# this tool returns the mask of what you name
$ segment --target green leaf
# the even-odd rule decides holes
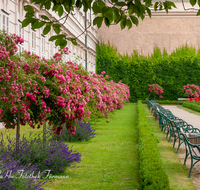
[[[126,3],[122,2],[116,2],[117,5],[121,7],[126,5]]]
[[[152,1],[150,0],[144,0],[146,6],[148,7],[152,6]]]
[[[133,24],[136,24],[134,25],[138,26],[138,18],[134,16],[130,16],[131,19]]]
[[[76,39],[72,38],[71,37],[71,41],[73,45],[77,46],[77,44]]]
[[[49,10],[51,7],[51,1],[47,1],[45,5],[45,9]]]
[[[61,33],[60,32],[60,25],[59,27],[54,25],[53,23],[53,29],[56,33],[57,34]]]
[[[58,38],[55,43],[56,46],[60,46],[60,43],[64,40],[62,38]]]
[[[85,0],[83,1],[82,2],[84,8],[84,12],[88,12],[87,11],[89,7],[88,4],[89,3]]]
[[[27,18],[34,17],[34,13],[28,12],[27,12],[25,16],[25,18]]]
[[[36,20],[31,23],[32,27],[32,29],[36,29],[36,28],[39,23],[39,22],[40,21]]]
[[[57,4],[53,6],[52,11],[58,12],[58,9],[60,5],[58,4]]]
[[[190,0],[190,3],[193,7],[196,3],[196,0]]]
[[[123,30],[125,28],[126,24],[126,19],[122,19],[120,23],[121,30]]]
[[[76,2],[76,6],[77,8],[81,8],[82,4],[81,0],[77,0]]]
[[[98,28],[100,28],[102,24],[103,20],[103,17],[96,17],[93,21],[93,25],[97,25]]]
[[[104,17],[104,19],[105,25],[109,27],[110,25],[110,20],[106,17]]]
[[[35,20],[34,18],[28,18],[24,19],[22,23],[22,27],[26,27],[27,26]]]
[[[55,35],[50,37],[49,40],[49,41],[53,41],[59,38],[65,39],[66,37],[66,35],[62,34],[58,34],[60,35]]]
[[[26,12],[33,13],[35,12],[32,6],[28,5],[24,6],[24,9]]]
[[[151,12],[149,8],[147,6],[146,8],[147,12],[150,18],[151,18]]]
[[[49,18],[47,16],[43,15],[40,17],[45,20],[49,20]]]
[[[117,23],[119,22],[120,18],[119,10],[118,9],[114,9],[114,17],[113,15],[114,19],[114,22]]]
[[[101,8],[98,6],[96,2],[94,2],[93,5],[92,9],[95,14],[100,13],[102,12]]]
[[[200,9],[199,9],[196,15],[197,16],[199,16],[200,14]]]
[[[167,5],[171,8],[172,7],[177,8],[175,4],[174,3],[170,1],[166,1]]]
[[[45,3],[45,0],[42,0],[42,2],[40,2],[40,9],[42,9]]]
[[[55,36],[51,36],[49,39],[49,41],[53,41],[59,38],[58,35],[53,35]]]
[[[37,29],[42,27],[47,23],[43,22],[39,22],[36,28],[34,29]]]
[[[45,35],[49,33],[51,29],[51,26],[47,25],[44,29],[43,31],[43,35]]]
[[[98,3],[98,4],[101,9],[107,6],[105,4],[102,0],[99,0]]]
[[[67,42],[68,41],[63,39],[63,41],[61,41],[60,45],[59,45],[62,50],[65,46],[66,48]]]
[[[103,15],[110,20],[110,24],[113,20],[113,14],[112,9],[110,9]]]
[[[132,23],[129,18],[128,20],[127,18],[126,22],[126,26],[127,24],[128,29],[132,28]]]
[[[154,10],[156,11],[158,7],[159,2],[156,2],[154,5]]]
[[[130,4],[128,11],[129,15],[131,16],[134,12],[134,5],[132,4]]]
[[[64,11],[62,6],[59,6],[58,10],[58,14],[60,18],[62,16]]]
[[[165,8],[166,13],[168,13],[169,7],[168,7],[166,2],[163,2],[164,10]]]

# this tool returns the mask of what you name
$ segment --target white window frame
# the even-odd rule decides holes
[[[45,50],[46,52],[45,45],[45,36],[41,35],[41,58],[45,58]]]
[[[1,30],[5,30],[5,32],[9,34],[9,14],[5,12],[2,10],[1,11]],[[4,25],[3,19],[5,22],[7,19],[7,24],[6,21]],[[5,20],[4,19],[5,17]]]
[[[68,55],[64,54],[63,53],[62,58],[63,63],[66,63],[67,61],[67,56]]]
[[[82,66],[82,56],[80,59],[80,63]]]
[[[69,51],[69,61],[71,61],[71,51]]]
[[[32,28],[31,30],[31,43],[30,41],[31,47],[31,52],[32,54],[36,54],[36,30],[35,32]]]
[[[91,64],[89,60],[87,67],[87,70],[90,71],[91,71],[91,65],[89,64]]]
[[[22,28],[22,22],[20,21],[18,21],[18,35],[22,38],[24,39],[24,28]],[[18,46],[18,52],[21,53],[24,51],[24,43],[20,44],[18,44],[19,48]]]
[[[75,58],[76,56],[74,52],[73,55],[73,61],[74,63],[76,59]]]
[[[94,65],[94,73],[96,73],[96,62]]]
[[[86,68],[86,61],[84,59],[84,63],[83,61],[84,64],[83,67]]]
[[[54,42],[50,41],[49,44],[49,57],[50,59],[53,58],[54,52]]]

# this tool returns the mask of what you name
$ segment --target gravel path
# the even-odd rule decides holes
[[[190,113],[182,109],[178,108],[176,107],[178,106],[163,106],[165,109],[169,109],[174,115],[182,119],[188,123],[189,124],[193,125],[193,127],[198,128],[200,129],[200,116],[196,115],[192,113]]]
[[[193,127],[198,128],[200,129],[200,116],[196,115],[192,113],[190,113],[182,109],[178,108],[176,107],[178,106],[162,106],[166,109],[169,109],[174,115],[184,120],[189,124],[193,125]],[[197,190],[200,190],[200,162],[193,167],[193,169],[191,175],[192,181],[193,179],[193,184],[196,186]],[[182,164],[184,163],[185,153],[185,146],[183,145],[181,145],[179,152],[177,155],[179,159],[179,160]],[[190,163],[190,159],[188,159],[186,163],[186,165],[188,169],[188,173],[189,173]],[[176,147],[178,146],[177,144]]]

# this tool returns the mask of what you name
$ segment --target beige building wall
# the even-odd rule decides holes
[[[128,53],[129,55],[133,53],[134,50],[136,50],[144,55],[152,54],[155,46],[159,47],[161,50],[166,49],[168,53],[170,53],[180,46],[188,44],[189,46],[193,46],[199,49],[200,45],[200,17],[195,16],[197,12],[191,11],[184,11],[181,2],[176,2],[178,9],[171,10],[169,14],[162,12],[153,13],[151,18],[147,17],[142,21],[140,19],[138,27],[134,25],[129,31],[127,28],[121,31],[120,25],[113,25],[108,28],[108,27],[104,25],[99,30],[99,39],[106,43],[110,42],[113,46],[117,47],[119,53],[123,54]],[[192,7],[187,3],[185,4],[186,8]]]

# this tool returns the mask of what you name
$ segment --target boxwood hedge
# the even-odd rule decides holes
[[[187,101],[183,103],[183,106],[194,110],[200,112],[200,103],[193,101],[189,101],[191,102]]]
[[[97,55],[96,59],[97,69],[97,73],[100,74],[103,70],[110,76],[110,80],[117,82],[121,80],[130,87],[130,101],[136,101],[139,99],[144,99],[148,97],[149,99],[153,99],[148,90],[148,84],[154,84],[156,83],[163,87],[164,92],[163,96],[163,100],[176,100],[179,98],[183,98],[185,97],[182,91],[184,85],[191,84],[200,85],[200,50],[196,52],[195,48],[189,47],[187,45],[178,49],[174,52],[169,55],[164,51],[163,53],[157,48],[155,48],[154,53],[150,56],[144,56],[140,55],[135,51],[131,56],[118,54],[116,49],[110,45],[106,45],[100,42],[97,46]]]
[[[147,121],[142,103],[141,101],[138,101],[138,120],[139,142],[139,164],[140,188],[144,190],[169,190],[169,182],[168,177],[163,167],[157,147],[157,142],[155,137],[152,132],[150,127]]]

